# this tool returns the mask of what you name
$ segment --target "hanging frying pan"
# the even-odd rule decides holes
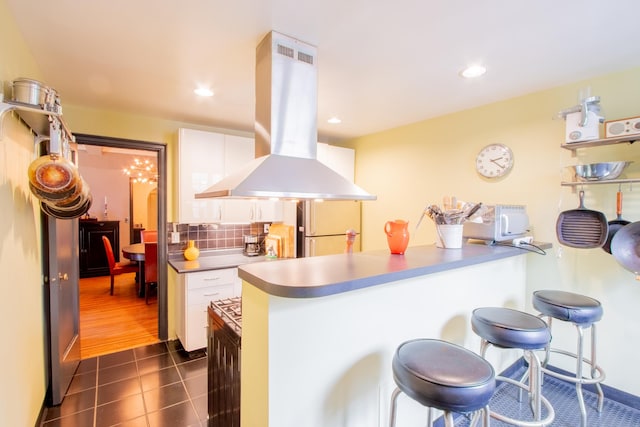
[[[623,227],[613,236],[611,244],[611,252],[615,259],[626,269],[632,272],[638,276],[640,275],[640,222],[634,222]],[[640,279],[639,276],[635,278]]]
[[[90,194],[87,199],[83,201],[76,207],[72,209],[59,209],[50,205],[45,202],[40,203],[42,211],[49,216],[51,216],[60,219],[71,219],[78,218],[88,212],[92,204],[92,197]]]
[[[76,166],[65,158],[58,155],[53,154],[51,155],[44,155],[38,158],[31,163],[28,169],[29,185],[33,194],[41,200],[50,201],[59,201],[67,198],[76,192],[76,187],[79,182],[79,175]]]
[[[622,219],[622,192],[618,189],[617,196],[616,213],[617,215],[616,219],[608,222],[608,236],[606,241],[602,248],[608,253],[612,253],[611,248],[611,243],[612,239],[617,232],[622,228],[630,223],[629,221]]]
[[[598,248],[602,247],[606,240],[608,235],[608,224],[605,215],[601,212],[584,208],[584,190],[579,191],[580,203],[579,208],[561,212],[556,223],[556,231],[559,242],[566,246],[577,248]]]

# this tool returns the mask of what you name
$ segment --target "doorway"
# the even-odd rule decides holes
[[[157,161],[157,190],[154,195],[156,215],[153,217],[155,229],[161,231],[166,230],[167,216],[167,169],[166,146],[163,144],[151,142],[82,134],[75,134],[77,144],[92,147],[104,147],[112,149],[118,149],[142,151],[155,156]],[[168,339],[168,307],[167,272],[165,268],[159,268],[158,273],[157,300],[157,331],[159,340],[164,341]],[[167,266],[167,250],[158,250],[158,266]],[[163,232],[158,232],[158,248],[167,248],[167,234]],[[127,232],[123,235],[129,235],[129,230],[133,228],[133,218],[128,214],[128,224],[123,224]],[[108,201],[105,196],[105,201],[99,200],[99,206],[105,205],[104,217],[108,215],[107,209]],[[124,241],[124,246],[128,245],[130,241]],[[132,241],[133,235],[128,238]],[[80,326],[82,335],[82,323]]]

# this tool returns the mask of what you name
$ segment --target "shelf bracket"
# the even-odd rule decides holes
[[[4,126],[4,121],[6,114],[14,109],[15,109],[15,107],[6,103],[2,102],[1,104],[0,102],[0,141],[4,140],[3,139],[4,133],[3,134]]]

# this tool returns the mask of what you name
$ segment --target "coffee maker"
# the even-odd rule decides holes
[[[261,251],[261,247],[257,235],[244,235],[244,245],[243,254],[247,256],[256,256],[260,255]]]

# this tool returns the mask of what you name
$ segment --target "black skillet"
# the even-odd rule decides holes
[[[556,223],[556,231],[559,242],[566,246],[585,249],[590,248],[601,248],[607,239],[608,231],[608,224],[605,215],[601,212],[584,208],[584,191],[579,191],[580,204],[578,208],[561,212]]]
[[[621,228],[630,223],[629,221],[622,219],[622,192],[619,190],[617,193],[617,206],[616,210],[617,218],[608,222],[608,236],[606,241],[602,248],[607,252],[611,254],[611,242],[614,236]]]

